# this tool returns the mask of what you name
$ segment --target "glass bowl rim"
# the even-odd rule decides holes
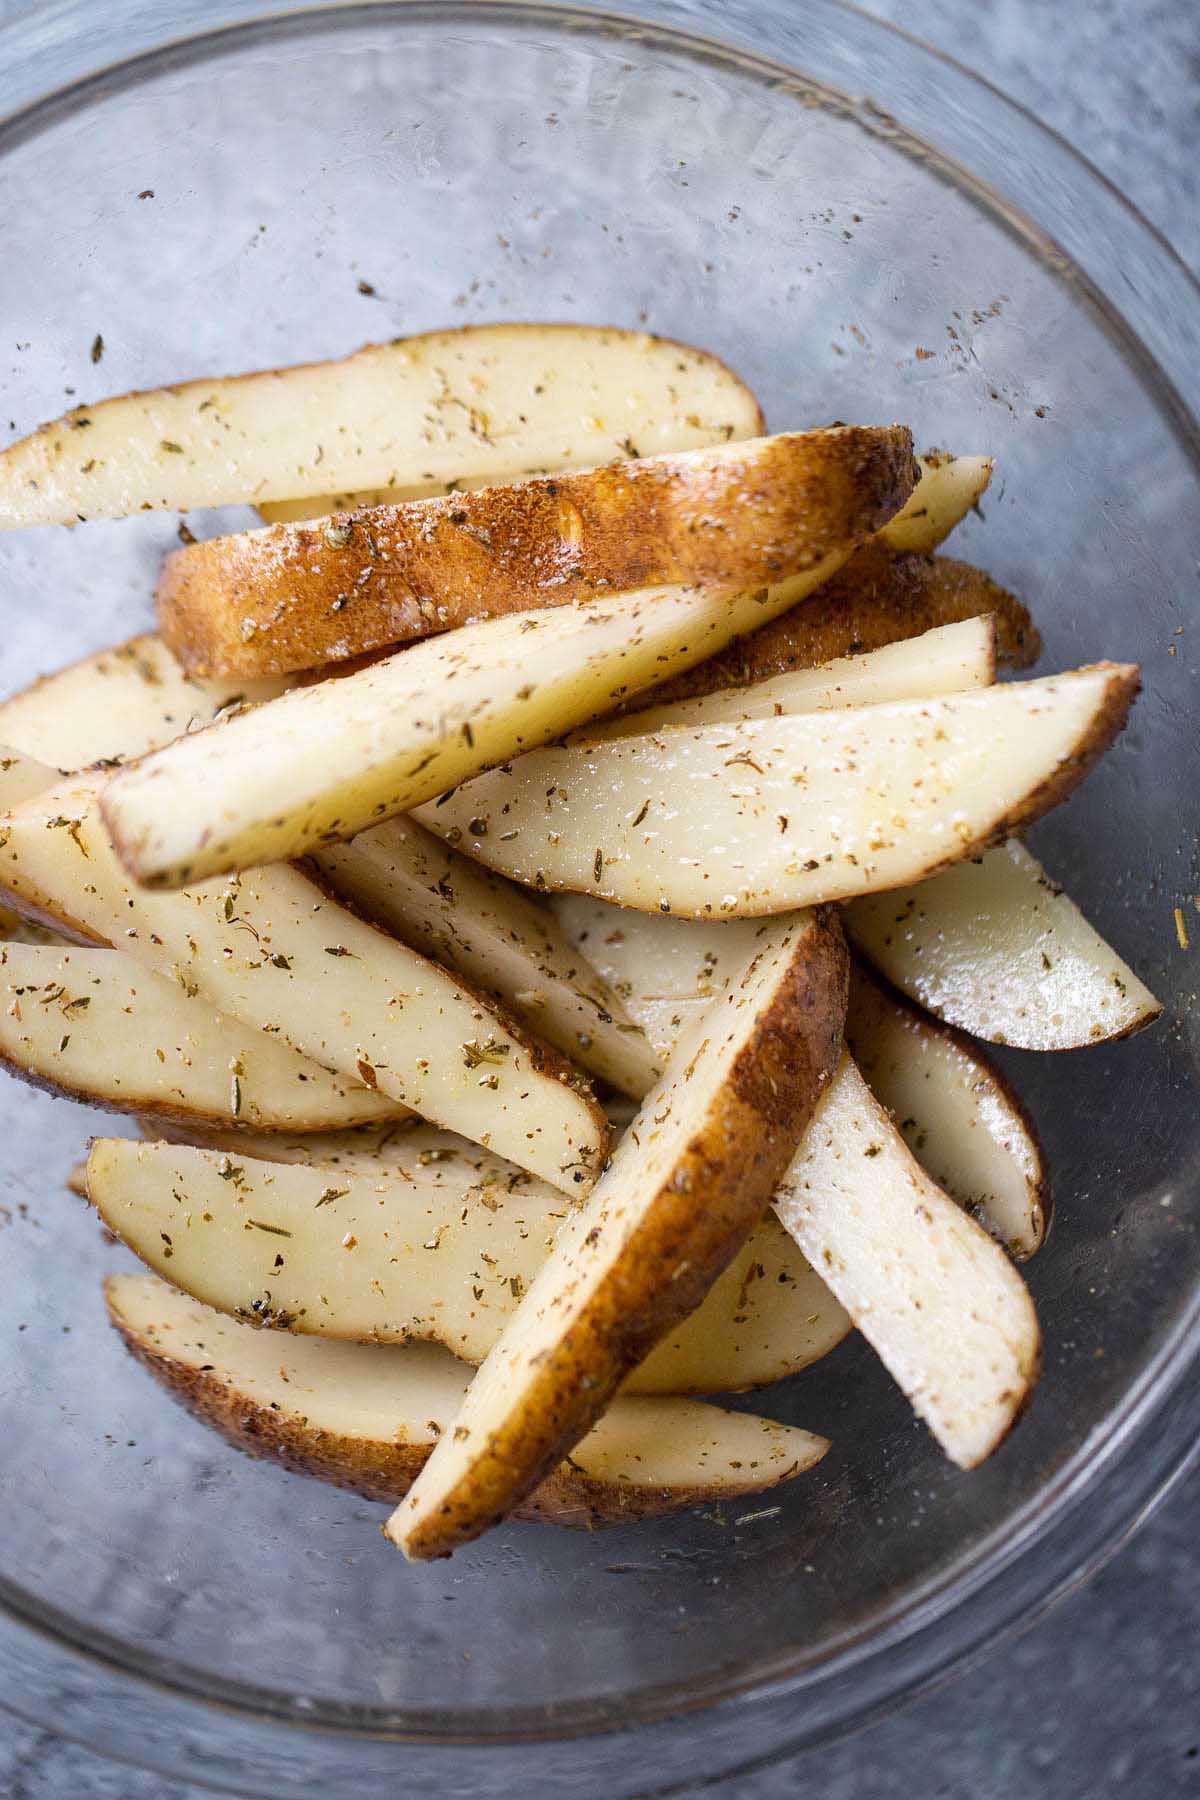
[[[1200,1401],[1156,1435],[1200,1355],[1200,1289],[1191,1305],[1090,1442],[1017,1514],[869,1624],[847,1632],[818,1658],[782,1653],[771,1661],[618,1698],[571,1702],[551,1725],[540,1710],[480,1714],[418,1714],[306,1702],[147,1654],[67,1618],[0,1580],[0,1629],[31,1633],[49,1646],[168,1698],[319,1735],[444,1746],[511,1745],[570,1740],[627,1726],[649,1725],[707,1708],[795,1694],[905,1649],[903,1673],[878,1685],[876,1696],[801,1740],[814,1743],[863,1722],[1025,1625],[1095,1571],[1200,1457]],[[1026,245],[1027,252],[1083,294],[1200,470],[1200,387],[1140,319],[1136,329],[1079,260],[1038,224],[1033,210],[975,176],[966,165],[915,130],[811,76],[777,56],[723,36],[736,21],[717,0],[642,0],[638,13],[559,0],[325,0],[258,11],[261,0],[223,0],[217,9],[206,0],[187,0],[163,10],[151,0],[115,0],[105,32],[113,53],[97,67],[82,50],[84,6],[60,0],[55,5],[19,7],[0,28],[12,88],[33,84],[0,119],[0,153],[112,88],[155,78],[173,65],[202,63],[270,36],[316,29],[342,29],[387,14],[407,23],[454,13],[507,24],[539,23],[611,36],[635,31],[640,40],[814,94],[870,130],[875,119]],[[804,0],[806,5],[931,60],[1064,158],[1095,199],[1102,197],[1200,317],[1200,283],[1160,231],[1064,137],[955,58],[847,0]],[[81,64],[69,78],[39,91],[38,56],[23,57],[15,39],[38,15],[53,22],[61,37],[54,49]],[[986,1622],[968,1623],[966,1614],[1022,1566],[1025,1578],[1007,1583],[1007,1597]],[[173,35],[157,39],[149,14],[169,11]],[[1078,1516],[1083,1502],[1102,1501],[1100,1512],[1081,1530]],[[956,1620],[955,1641],[932,1641]],[[1029,1580],[1035,1551],[1040,1574]],[[1139,1473],[1127,1480],[1140,1449]],[[713,29],[692,29],[698,17]]]

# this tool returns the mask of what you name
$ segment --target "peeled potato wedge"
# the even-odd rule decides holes
[[[847,1055],[839,1076],[820,1103],[798,1154],[779,1183],[774,1202],[777,1215],[850,1315],[950,1458],[963,1468],[973,1467],[995,1449],[1025,1405],[1038,1374],[1040,1336],[1033,1305],[1018,1272],[998,1244],[937,1186],[916,1162]],[[863,1159],[870,1161],[872,1181],[868,1193],[857,1173]]]
[[[569,944],[552,914],[519,888],[455,852],[409,817],[401,816],[314,855],[313,864],[329,887],[364,915],[505,1005],[540,1037],[623,1092],[640,1098],[662,1070],[640,1029],[627,1017],[619,999]]]
[[[627,691],[656,683],[805,597],[903,500],[912,475],[905,433],[848,429],[829,435],[832,455],[858,467],[858,481],[839,490],[845,509],[825,512],[826,554],[807,571],[769,588],[733,593],[672,587],[494,619],[415,644],[338,680],[304,688],[177,742],[118,773],[106,798],[106,817],[130,872],[146,885],[177,886],[229,869],[296,855],[412,808],[477,771],[611,710]]]
[[[238,706],[272,699],[289,685],[283,678],[266,678],[253,681],[205,680],[188,677],[159,637],[146,633],[106,650],[94,653],[38,681],[0,704],[0,742],[62,770],[77,770],[101,760],[134,758]]]
[[[981,456],[954,457],[942,452],[930,452],[918,459],[921,475],[914,492],[899,513],[890,521],[881,534],[889,549],[896,554],[930,554],[979,501],[989,485],[993,470],[993,458]]]
[[[104,1283],[109,1318],[130,1351],[172,1395],[243,1451],[373,1499],[394,1502],[406,1492],[461,1404],[471,1372],[447,1353],[428,1345],[392,1346],[353,1345],[269,1336],[198,1305],[153,1276],[115,1275]],[[573,1452],[524,1502],[517,1517],[562,1525],[585,1526],[657,1517],[700,1503],[737,1498],[773,1487],[811,1468],[828,1449],[827,1441],[795,1427],[686,1400],[620,1398]]]
[[[118,943],[126,954],[258,1030],[270,1032],[313,1060],[451,1128],[474,1134],[518,1163],[573,1192],[586,1191],[603,1160],[608,1132],[601,1110],[558,1055],[533,1039],[457,978],[341,906],[297,868],[282,864],[172,895],[152,895],[128,885],[99,816],[104,774],[74,776],[12,812],[0,834],[0,885],[18,907],[93,942]]]
[[[1161,1004],[1022,845],[1012,839],[917,886],[857,901],[845,910],[847,927],[859,952],[897,988],[941,1019],[985,1040],[1027,1049],[1064,1050],[1124,1037],[1152,1022],[1162,1010]]]
[[[946,696],[720,725],[669,728],[655,734],[535,750],[513,764],[482,774],[417,814],[431,829],[493,869],[538,888],[584,892],[634,908],[693,916],[753,916],[900,887],[971,856],[1057,805],[1081,781],[1122,727],[1139,687],[1135,666],[1106,664],[1053,677]]]
[[[482,1363],[539,1271],[572,1209],[560,1192],[450,1134],[422,1126],[391,1136],[382,1158],[349,1152],[339,1163],[259,1161],[235,1148],[225,1152],[164,1142],[99,1139],[90,1148],[87,1191],[101,1218],[143,1262],[190,1295],[222,1312],[304,1335],[368,1342],[434,1341],[471,1363]],[[742,1390],[791,1375],[836,1346],[849,1328],[845,1315],[774,1218],[767,1217],[755,1230],[694,1313],[680,1321],[630,1376],[626,1391],[671,1394]]]
[[[1002,1074],[966,1037],[881,987],[860,968],[853,969],[846,1026],[846,1041],[873,1094],[888,1109],[918,1162],[940,1187],[977,1219],[1019,1261],[1039,1250],[1047,1230],[1048,1181],[1042,1150],[1030,1118]]]
[[[593,464],[626,452],[633,432],[642,455],[721,442],[761,432],[762,416],[750,392],[718,359],[702,351],[642,333],[575,325],[501,324],[430,333],[364,348],[344,359],[224,378],[198,380],[79,406],[0,452],[0,528],[59,523],[138,512],[284,499],[419,481],[434,486],[468,472],[495,480],[517,478],[531,467]]]
[[[242,677],[310,669],[495,616],[668,583],[733,589],[777,581],[819,563],[830,548],[828,522],[851,511],[864,476],[862,434],[854,444],[841,429],[825,429],[623,461],[465,493],[356,510],[310,525],[278,525],[189,545],[167,556],[156,592],[161,636],[190,672]],[[894,447],[884,441],[878,454],[890,463]]]
[[[589,1200],[563,1226],[545,1263],[464,1397],[462,1408],[386,1532],[408,1557],[420,1559],[447,1553],[513,1510],[598,1419],[622,1378],[699,1302],[750,1234],[835,1064],[843,1023],[846,965],[836,926],[827,915],[808,913],[764,927],[751,957],[677,1050],[672,1067],[646,1099]]]
[[[648,707],[583,729],[568,741],[582,743],[656,733],[674,727],[731,723],[919,697],[934,697],[991,685],[995,677],[995,629],[991,617],[978,617],[943,626],[865,654],[838,658],[812,668],[784,673],[741,687],[724,687],[708,694]]]
[[[296,1052],[282,1040],[215,1011],[202,999],[116,950],[7,943],[0,944],[0,1064],[36,1085],[106,1110],[136,1112],[184,1124],[299,1132],[345,1128],[405,1112],[401,1106],[357,1081],[347,1081]]]

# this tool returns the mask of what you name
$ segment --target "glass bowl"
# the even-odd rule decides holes
[[[504,1528],[449,1563],[410,1569],[378,1537],[381,1509],[244,1459],[187,1418],[127,1360],[103,1321],[99,1276],[121,1258],[62,1184],[94,1121],[12,1082],[0,1089],[3,1139],[0,1696],[15,1711],[126,1759],[243,1795],[647,1793],[740,1767],[843,1729],[1025,1619],[1096,1562],[1185,1464],[1199,1420],[1195,954],[1176,940],[1176,905],[1200,943],[1195,855],[1200,745],[1192,720],[1200,530],[1196,452],[1197,291],[1160,239],[1057,139],[960,68],[833,0],[643,5],[641,21],[504,0],[287,9],[256,21],[238,0],[106,6],[47,4],[17,15],[0,36],[9,117],[0,129],[7,418],[20,433],[80,396],[336,354],[370,339],[476,318],[574,318],[645,326],[712,347],[752,381],[775,429],[831,420],[910,421],[920,444],[995,453],[998,479],[954,544],[1032,602],[1052,669],[1104,656],[1141,659],[1146,687],[1131,728],[1078,796],[1036,834],[1041,853],[1170,1007],[1152,1034],[1072,1056],[1003,1058],[1047,1138],[1058,1208],[1052,1239],[1029,1273],[1046,1334],[1046,1372],[1030,1413],[995,1458],[971,1477],[952,1471],[864,1346],[854,1342],[768,1399],[779,1415],[829,1433],[836,1448],[818,1472],[764,1501],[591,1536]],[[146,624],[153,573],[176,521],[147,517],[0,539],[7,612],[0,661],[3,690]]]

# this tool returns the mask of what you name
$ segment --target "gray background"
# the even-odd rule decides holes
[[[1184,1483],[1140,1534],[1089,1587],[1060,1604],[1051,1615],[954,1682],[844,1743],[708,1790],[724,1800],[873,1800],[910,1791],[916,1800],[1166,1800],[1200,1794],[1200,1481]],[[914,0],[871,0],[865,9],[892,20],[979,71],[1068,138],[1140,207],[1194,269],[1200,268],[1200,0]],[[0,1718],[0,1792],[10,1800],[196,1800],[197,1791],[114,1766],[52,1735]],[[0,0],[0,18],[13,7]]]

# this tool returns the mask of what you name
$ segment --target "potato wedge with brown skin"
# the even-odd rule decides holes
[[[77,770],[102,760],[134,758],[242,704],[258,704],[285,691],[289,683],[283,678],[231,682],[223,678],[211,681],[188,677],[158,635],[146,633],[86,657],[36,681],[0,704],[0,741],[61,770]]]
[[[382,1155],[349,1154],[337,1162],[287,1163],[174,1143],[98,1138],[89,1153],[88,1194],[105,1224],[147,1265],[193,1297],[223,1312],[295,1333],[362,1342],[434,1341],[476,1365],[484,1360],[542,1266],[571,1209],[561,1192],[451,1134],[422,1125],[390,1138]],[[763,1218],[695,1311],[675,1325],[627,1379],[626,1392],[700,1394],[760,1386],[800,1371],[836,1345],[850,1328],[848,1320],[776,1219]]]
[[[357,1081],[345,1081],[276,1038],[215,1010],[198,995],[187,994],[178,982],[144,967],[118,950],[0,942],[0,1065],[33,1084],[104,1110],[142,1113],[185,1124],[299,1132],[343,1129],[406,1111],[402,1106]]]
[[[344,843],[314,853],[313,865],[334,893],[417,950],[454,971],[510,1010],[541,1038],[624,1092],[640,1098],[662,1071],[641,1031],[626,1015],[619,999],[569,944],[553,915],[521,888],[455,852],[409,817],[399,816]]]
[[[778,581],[819,563],[829,549],[828,521],[853,509],[861,453],[843,431],[825,429],[623,461],[450,496],[351,511],[313,525],[279,525],[189,545],[167,556],[155,599],[161,635],[189,672],[241,677],[309,669],[495,616],[666,584],[737,588]],[[908,431],[896,427],[895,444],[908,444]]]
[[[970,618],[990,616],[994,623],[997,665],[1011,669],[1028,669],[1040,654],[1040,638],[1023,605],[980,570],[951,559],[893,555],[877,538],[864,546],[805,603],[733,642],[725,649],[654,690],[632,695],[621,711],[631,713],[816,667],[837,658],[867,653]]]
[[[838,500],[813,521],[812,554],[824,543],[826,552],[806,571],[768,588],[733,593],[669,587],[493,619],[414,644],[337,681],[304,688],[184,739],[119,772],[105,800],[106,816],[126,865],[144,885],[179,886],[215,873],[300,854],[412,808],[477,771],[608,712],[631,689],[655,684],[809,595],[904,500],[913,476],[906,432],[847,428],[826,434],[829,454],[853,478],[834,485]]]
[[[270,1032],[308,1057],[446,1125],[488,1140],[493,1148],[570,1192],[586,1192],[605,1155],[607,1127],[601,1110],[568,1065],[456,977],[342,907],[297,868],[282,864],[173,895],[152,895],[128,885],[103,826],[97,803],[107,777],[96,774],[72,777],[11,813],[0,836],[0,885],[19,908],[94,941],[119,943],[125,953],[253,1027]]]
[[[881,986],[860,967],[853,968],[846,1028],[847,1043],[874,1095],[888,1109],[918,1162],[943,1190],[973,1215],[1019,1261],[1033,1255],[1043,1243],[1048,1221],[1049,1186],[1042,1150],[1030,1117],[1003,1075],[968,1038]]]
[[[1036,1370],[1037,1327],[1020,1282],[996,1271],[1003,1257],[969,1216],[951,1222],[956,1206],[914,1159],[897,1124],[846,1052],[775,1192],[772,1207],[953,1458],[978,1460],[1002,1436]],[[617,986],[659,1052],[665,1055],[724,987],[756,928],[751,920],[697,922],[629,913],[586,899],[555,901],[568,933]],[[937,1069],[947,1085],[911,1101],[930,1121],[931,1152],[967,1186],[985,1172],[991,1204],[1028,1236],[1033,1228],[1030,1193],[1001,1161],[1007,1153],[1019,1164],[1020,1136],[982,1152],[972,1141],[973,1130],[1005,1135],[996,1111],[997,1089],[977,1086],[978,1064]],[[891,1043],[860,997],[857,1034],[883,1082],[908,1101],[921,1075],[905,1065],[893,1076],[886,1055]],[[948,1378],[940,1339],[955,1333],[955,1308],[962,1309],[964,1343],[952,1351]],[[958,1355],[971,1364],[962,1392],[965,1411],[954,1410]],[[923,1039],[917,1039],[917,1056],[929,1055]]]
[[[641,454],[723,442],[762,431],[761,412],[745,385],[711,354],[644,333],[581,325],[496,324],[433,332],[366,347],[343,359],[229,377],[196,380],[77,407],[0,452],[0,528],[59,523],[138,512],[284,499],[419,481],[435,486],[468,472],[502,482],[546,463],[581,466],[626,453],[632,432]]]
[[[898,989],[943,1020],[983,1039],[1026,1049],[1067,1050],[1124,1037],[1154,1021],[1162,1010],[1160,1003],[1020,842],[1012,839],[921,884],[856,902],[846,910],[847,928],[861,954]]]
[[[854,1080],[834,1083],[813,1118],[801,1150],[780,1183],[773,1203],[781,1220],[843,1305],[948,1455],[959,1467],[972,1468],[996,1448],[1028,1400],[1039,1371],[1040,1335],[1032,1302],[1016,1269],[997,1243],[930,1179],[895,1132],[889,1116],[854,1070]],[[862,1158],[871,1159],[872,1183],[868,1198],[853,1166]],[[855,1068],[847,1053],[842,1073]]]
[[[592,894],[628,907],[692,916],[753,916],[900,887],[976,854],[1055,806],[1082,780],[1122,727],[1140,685],[1136,666],[1104,664],[1055,677],[952,695],[720,725],[669,728],[655,734],[539,749],[504,767],[484,773],[417,813],[423,823],[488,866],[531,886]]]
[[[954,456],[942,451],[930,451],[918,458],[921,474],[916,488],[904,507],[882,531],[882,539],[894,553],[929,555],[979,502],[990,483],[993,471],[993,458],[982,456]]]
[[[752,957],[676,1051],[674,1065],[646,1099],[589,1200],[564,1224],[544,1265],[469,1389],[461,1410],[407,1499],[391,1518],[386,1533],[411,1559],[443,1555],[511,1512],[599,1418],[623,1377],[698,1304],[750,1234],[836,1063],[844,1014],[846,962],[836,923],[826,914],[806,913],[764,927]]]
[[[859,1070],[924,1169],[1020,1260],[1034,1253],[1045,1235],[1049,1188],[1041,1148],[1031,1122],[1001,1073],[963,1036],[879,986],[862,968],[853,968],[845,1035]],[[558,896],[553,903],[569,939],[604,973],[664,1059],[682,1030],[726,983],[754,928],[752,921],[702,922],[627,911],[583,896]],[[874,1177],[870,1165],[856,1165],[867,1193]],[[830,1120],[843,1116],[832,1104],[827,1110]],[[843,1170],[854,1171],[853,1158],[843,1158]]]
[[[915,697],[930,698],[991,685],[995,677],[995,632],[992,618],[980,617],[932,629],[916,638],[903,640],[868,653],[838,658],[810,669],[787,672],[740,687],[725,688],[703,695],[654,706],[582,729],[566,741],[572,744],[651,734],[676,727],[732,723],[812,711],[825,711]]]
[[[86,1172],[86,1161],[72,1166],[67,1175],[65,1184],[69,1192],[84,1200],[88,1199]]]
[[[437,1347],[355,1345],[271,1337],[199,1305],[152,1276],[126,1274],[107,1277],[105,1296],[110,1319],[132,1353],[172,1395],[241,1450],[372,1499],[395,1503],[408,1489],[441,1435],[450,1425],[470,1378],[470,1370]],[[734,1499],[771,1488],[811,1468],[828,1449],[827,1441],[793,1426],[685,1400],[619,1398],[563,1464],[525,1500],[516,1517],[582,1527],[659,1517],[700,1503]]]

